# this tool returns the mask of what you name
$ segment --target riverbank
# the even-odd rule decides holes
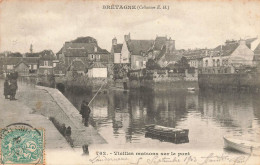
[[[85,127],[81,122],[82,120],[80,115],[78,111],[62,94],[59,90],[52,88],[37,86],[23,82],[19,82],[18,87],[19,85],[19,92],[17,93],[18,101],[21,102],[29,107],[33,110],[33,113],[42,115],[48,118],[53,118],[60,123],[66,125],[66,127],[70,126],[72,130],[71,138],[72,138],[74,147],[81,147],[85,144],[91,145],[89,144],[102,144],[106,143],[106,142],[91,125],[89,127]]]
[[[44,116],[37,114],[35,114],[33,109],[24,104],[21,100],[21,95],[20,91],[16,94],[18,94],[16,98],[19,100],[13,101],[8,100],[10,99],[5,99],[3,95],[2,96],[3,88],[2,83],[1,81],[0,90],[0,94],[1,92],[0,99],[0,128],[5,128],[7,125],[15,123],[25,123],[30,125],[36,128],[44,128],[45,130],[45,148],[46,164],[52,164],[52,162],[56,162],[54,156],[55,152],[66,152],[64,151],[71,153],[73,156],[74,152],[74,151],[64,138],[54,126],[50,120],[49,120]],[[69,159],[67,160],[60,160],[60,164],[64,164],[68,161],[72,161]]]

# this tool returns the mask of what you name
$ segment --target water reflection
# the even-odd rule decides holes
[[[228,93],[200,92],[190,93],[186,91],[164,92],[164,93],[148,91],[148,92],[133,91],[126,93],[119,91],[112,90],[105,94],[103,93],[98,95],[91,104],[92,114],[91,124],[95,126],[103,137],[110,143],[117,145],[124,145],[128,143],[134,143],[151,145],[175,145],[167,142],[162,143],[158,140],[145,138],[145,131],[144,126],[148,124],[156,124],[169,127],[184,128],[190,129],[189,139],[189,143],[181,145],[184,147],[195,147],[206,148],[211,147],[223,149],[223,141],[222,136],[227,135],[243,136],[254,140],[259,139],[260,123],[260,108],[258,100],[259,96],[246,93]],[[79,109],[83,99],[91,100],[92,96],[87,94],[79,95],[71,93],[65,93],[66,97]],[[210,147],[209,142],[215,145]]]

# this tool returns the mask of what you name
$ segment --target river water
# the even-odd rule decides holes
[[[106,93],[99,93],[90,105],[92,111],[90,122],[107,141],[110,144],[121,147],[129,145],[134,146],[149,146],[154,145],[160,147],[171,147],[184,149],[188,148],[212,149],[223,150],[223,136],[235,136],[249,140],[258,141],[260,138],[260,109],[259,94],[241,93],[221,93],[212,91],[206,92],[201,92],[197,91],[192,93],[185,90],[163,92],[141,91],[129,91],[125,93],[121,90],[111,90]],[[166,142],[159,139],[147,137],[145,135],[145,124],[156,124],[169,127],[180,128],[185,128],[189,129],[189,139],[185,143],[177,144],[170,142]],[[64,94],[78,110],[81,104],[84,99],[90,101],[94,94],[78,94],[70,92],[65,92]]]

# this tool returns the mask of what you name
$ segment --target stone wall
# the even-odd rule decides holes
[[[239,89],[242,88],[259,89],[260,87],[260,77],[259,73],[255,73],[249,74],[243,73],[245,74],[199,74],[198,80],[199,82],[199,87],[202,89],[212,88],[219,89],[224,89],[231,88],[229,89],[235,88]]]

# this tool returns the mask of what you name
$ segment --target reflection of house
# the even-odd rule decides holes
[[[38,74],[43,75],[48,75],[53,74],[53,60],[55,60],[55,56],[53,52],[50,50],[45,50],[41,52],[40,51],[39,66]]]
[[[29,65],[24,62],[25,61],[21,61],[19,62],[14,66],[14,70],[17,71],[19,76],[28,76],[29,74]]]
[[[107,76],[107,67],[101,63],[99,62],[95,63],[94,63],[89,67],[88,74],[89,77],[98,78],[98,77],[102,78],[106,78]]]

